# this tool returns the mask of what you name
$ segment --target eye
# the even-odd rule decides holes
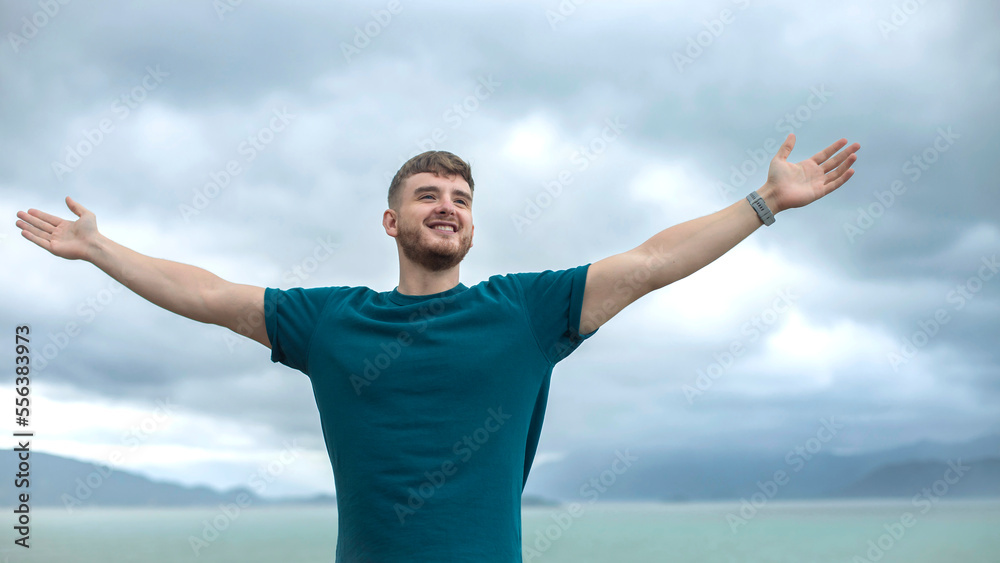
[[[433,197],[429,195],[424,195],[426,196],[423,196],[419,199],[422,199],[428,197]]]

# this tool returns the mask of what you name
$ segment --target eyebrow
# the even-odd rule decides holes
[[[423,186],[415,189],[414,194],[415,196],[426,192],[432,192],[436,193],[440,192],[439,188],[435,186]],[[471,194],[463,190],[459,189],[456,189],[452,192],[467,199],[471,202],[472,198]]]

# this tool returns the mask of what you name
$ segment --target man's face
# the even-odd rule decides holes
[[[418,173],[406,179],[401,189],[398,217],[395,225],[386,224],[387,232],[396,238],[403,253],[408,259],[430,271],[439,271],[449,269],[461,262],[472,246],[473,231],[471,191],[466,181],[458,175],[445,177],[427,173]],[[444,227],[449,225],[455,228],[454,232],[450,229],[440,230],[434,227]]]

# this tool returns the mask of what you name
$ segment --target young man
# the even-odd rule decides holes
[[[334,473],[339,511],[337,561],[521,561],[520,497],[538,444],[553,367],[628,304],[709,264],[783,210],[806,205],[844,184],[852,176],[858,143],[846,148],[843,139],[798,164],[787,162],[795,137],[790,134],[770,164],[767,181],[759,190],[719,212],[666,229],[630,251],[566,270],[496,275],[470,288],[459,282],[459,265],[473,245],[473,181],[469,165],[452,153],[431,150],[404,163],[390,185],[383,226],[397,244],[400,268],[399,285],[390,292],[343,286],[283,290],[231,283],[197,267],[143,256],[100,235],[94,214],[67,196],[67,205],[80,219],[71,222],[34,209],[17,213],[23,236],[59,257],[89,261],[152,303],[189,318],[226,327],[271,348],[271,360],[304,372],[311,380]]]

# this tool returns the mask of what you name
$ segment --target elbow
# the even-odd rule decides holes
[[[677,276],[678,268],[676,254],[670,249],[661,244],[656,246],[648,245],[643,245],[643,264],[649,275],[647,282],[647,292],[651,292],[666,286],[681,278]]]

